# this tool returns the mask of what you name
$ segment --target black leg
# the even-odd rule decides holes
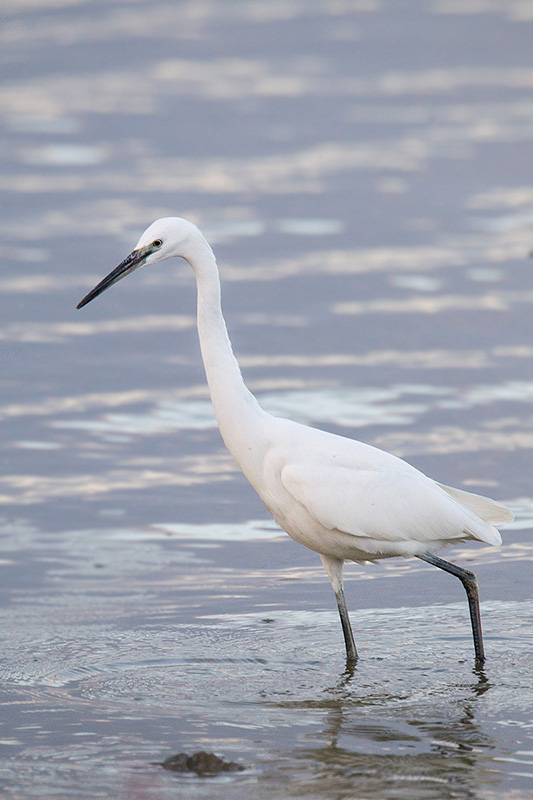
[[[335,592],[346,648],[347,664],[354,664],[357,660],[358,656],[353,634],[346,605],[344,593],[342,586]]]
[[[321,560],[331,582],[337,602],[346,648],[347,666],[349,668],[353,667],[357,660],[358,656],[344,596],[342,577],[343,565],[343,560],[332,556],[320,555]]]
[[[463,584],[466,591],[468,600],[473,636],[476,659],[477,662],[483,663],[485,660],[479,603],[479,594],[477,580],[474,573],[464,569],[431,554],[422,554],[417,557],[459,578]]]

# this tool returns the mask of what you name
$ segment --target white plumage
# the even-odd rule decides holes
[[[468,594],[477,661],[484,660],[476,578],[473,574],[434,555],[444,545],[472,538],[497,546],[502,540],[494,525],[513,519],[508,508],[490,499],[438,484],[404,461],[367,444],[268,415],[245,386],[229,340],[221,308],[219,275],[213,251],[194,224],[179,218],[163,218],[153,223],[144,233],[133,252],[80,302],[78,309],[135,269],[179,255],[188,261],[196,275],[198,293],[198,331],[206,374],[219,427],[227,447],[280,526],[294,539],[320,554],[335,591],[344,633],[348,661],[354,662],[357,655],[342,589],[342,565],[345,560],[361,562],[396,556],[416,556],[460,577]]]

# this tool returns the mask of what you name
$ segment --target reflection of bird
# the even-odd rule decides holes
[[[346,645],[347,661],[354,663],[357,653],[343,593],[342,572],[344,560],[362,562],[397,556],[416,556],[458,577],[467,591],[476,657],[482,663],[484,657],[476,575],[437,557],[434,552],[444,545],[471,538],[495,545],[502,543],[494,524],[513,519],[508,509],[492,500],[436,483],[399,458],[368,445],[267,414],[245,386],[229,340],[221,308],[219,275],[213,252],[198,228],[181,218],[163,218],[153,223],[142,235],[134,251],[78,304],[79,309],[135,269],[173,257],[183,257],[195,272],[198,293],[197,324],[206,375],[220,431],[227,446],[239,466],[278,523],[292,538],[319,553],[335,592]]]

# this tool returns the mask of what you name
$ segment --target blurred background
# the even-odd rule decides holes
[[[451,667],[450,682],[435,706],[409,709],[435,729],[442,705],[471,703],[455,680],[458,653],[469,663],[471,643],[462,588],[426,565],[403,562],[347,569],[348,600],[369,664],[364,683],[340,687],[342,643],[331,589],[317,557],[282,536],[224,449],[211,411],[196,337],[194,280],[186,263],[168,262],[132,277],[80,312],[74,308],[83,295],[130,252],[144,228],[159,216],[183,216],[199,224],[218,254],[229,331],[246,380],[268,411],[383,446],[442,482],[509,502],[518,518],[504,533],[504,548],[461,547],[455,557],[476,569],[485,605],[487,649],[501,648],[498,702],[483,710],[473,746],[499,754],[489,766],[445,760],[422,724],[416,730],[420,759],[410,762],[409,797],[458,797],[524,796],[533,773],[524,689],[513,695],[531,623],[533,388],[532,308],[533,304],[533,5],[527,0],[177,0],[11,0],[0,8],[0,111],[1,397],[0,525],[3,534],[0,591],[5,653],[1,757],[7,797],[175,796],[175,778],[148,764],[181,749],[211,749],[254,766],[223,790],[226,796],[277,795],[401,797],[387,753],[403,758],[414,730],[406,720],[360,728],[339,756],[334,741],[353,711],[353,695],[371,695],[386,720],[410,681],[435,687],[435,672],[402,673],[411,656],[426,661],[429,646]],[[297,704],[278,726],[265,721],[260,696],[271,704],[281,691]],[[342,707],[334,721],[312,703],[332,685]],[[364,785],[355,782],[370,751],[377,761]],[[241,714],[243,729],[228,738],[220,727]],[[318,758],[308,724],[329,742]],[[186,784],[193,796],[214,796],[200,784]],[[441,737],[462,741],[456,722],[451,734],[446,721]],[[447,794],[450,762],[458,794]],[[384,672],[396,688],[381,696]],[[455,622],[443,629],[447,603]],[[505,738],[512,724],[525,738]],[[257,746],[245,730],[252,717]]]

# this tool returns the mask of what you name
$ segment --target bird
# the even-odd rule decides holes
[[[436,555],[444,546],[472,539],[492,545],[501,545],[501,535],[495,526],[514,519],[509,508],[492,499],[438,483],[401,458],[369,444],[266,413],[245,383],[230,341],[222,310],[220,277],[214,252],[196,224],[179,217],[164,217],[153,222],[141,236],[133,251],[77,304],[78,310],[135,270],[179,256],[191,266],[197,283],[197,329],[207,382],[218,426],[226,447],[279,526],[294,540],[318,553],[335,594],[346,651],[346,664],[353,668],[359,657],[347,608],[343,584],[343,566],[346,561],[365,563],[393,557],[415,557],[459,578],[467,594],[476,664],[482,666],[485,660],[476,574]]]

